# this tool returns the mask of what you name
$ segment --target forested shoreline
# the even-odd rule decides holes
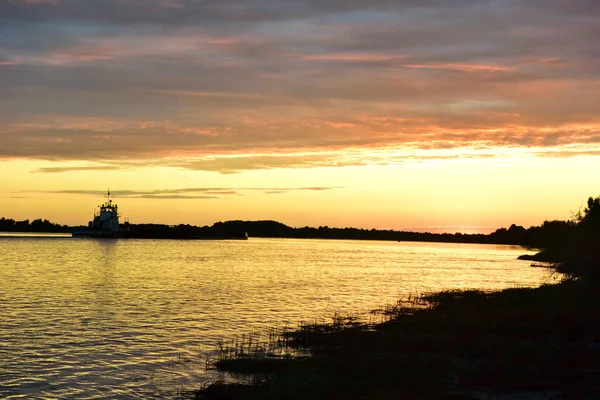
[[[354,228],[338,228],[325,226],[313,227],[292,227],[273,220],[250,221],[234,220],[235,221],[217,222],[211,226],[198,226],[187,224],[170,225],[162,224],[123,224],[122,226],[144,237],[185,238],[206,237],[215,232],[226,232],[247,233],[248,237],[277,238],[366,240],[437,242],[522,245],[534,248],[542,248],[559,241],[570,234],[576,224],[572,221],[545,221],[542,225],[526,228],[513,224],[508,228],[501,228],[489,234],[440,233]],[[86,230],[86,226],[70,226],[57,224],[45,219],[39,219],[17,221],[3,216],[0,220],[0,232],[46,232],[69,233],[78,230]]]

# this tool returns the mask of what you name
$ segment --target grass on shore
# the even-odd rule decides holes
[[[214,384],[195,392],[195,399],[385,399],[408,398],[428,399],[475,398],[479,394],[542,391],[565,398],[600,398],[600,287],[594,282],[582,279],[570,279],[555,285],[547,285],[533,289],[528,288],[508,289],[499,292],[467,291],[447,291],[400,302],[377,312],[386,316],[386,320],[379,323],[364,323],[352,318],[338,316],[330,323],[304,325],[295,330],[274,331],[266,342],[244,340],[222,348],[221,357],[213,364],[218,370],[254,375],[255,379],[249,384]]]

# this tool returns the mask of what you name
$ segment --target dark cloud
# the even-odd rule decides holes
[[[126,197],[135,198],[152,199],[156,200],[175,199],[177,200],[182,199],[218,199],[218,196],[213,196],[191,195],[140,195],[138,196],[124,196]]]
[[[57,173],[79,171],[108,171],[119,170],[123,167],[115,166],[81,166],[79,167],[49,167],[39,168],[33,172],[48,173]]]
[[[228,188],[205,188],[201,187],[191,188],[164,189],[144,191],[128,190],[110,190],[111,195],[118,198],[170,199],[216,199],[225,196],[238,196],[245,192],[260,192],[268,194],[302,191],[325,191],[329,190],[340,189],[340,187],[318,187],[278,187],[274,188],[270,187],[261,188],[255,187],[246,188],[242,187]],[[88,195],[98,197],[106,196],[106,191],[79,189],[81,190],[51,190],[47,191],[31,190],[23,191],[23,193],[65,194],[74,195]]]
[[[195,158],[180,167],[229,173],[249,169],[343,165],[348,161],[301,153],[336,151],[346,148],[400,146],[419,149],[482,146],[552,147],[597,142],[600,125],[600,48],[598,44],[600,5],[597,1],[537,0],[450,1],[264,0],[193,1],[187,0],[9,0],[0,2],[0,130],[0,158],[25,157],[58,160],[120,161],[108,170],[123,166],[125,161],[162,158],[176,154]],[[283,156],[223,157],[223,155],[287,153]],[[60,172],[74,169],[53,168],[42,172]]]

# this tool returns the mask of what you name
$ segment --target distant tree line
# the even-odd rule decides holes
[[[508,228],[501,228],[489,234],[438,233],[350,228],[332,228],[327,226],[294,228],[279,222],[270,220],[254,221],[244,221],[238,220],[215,223],[211,226],[196,226],[185,224],[174,226],[159,224],[125,224],[128,231],[127,237],[152,238],[181,238],[185,239],[206,238],[238,238],[246,234],[250,237],[275,238],[353,239],[360,240],[413,241],[520,245],[547,250],[546,254],[548,259],[566,258],[566,254],[572,254],[574,249],[584,245],[591,249],[598,244],[600,233],[600,197],[594,198],[590,197],[585,208],[572,220],[562,221],[558,220],[546,221],[540,225],[527,228],[513,224]],[[70,232],[86,227],[71,227],[53,223],[45,219],[17,221],[12,219],[0,218],[0,231],[43,232]]]
[[[586,276],[595,280],[600,279],[600,197],[594,198],[590,197],[587,202],[587,206],[571,221],[552,224],[547,225],[542,231],[540,248],[545,250],[532,257],[526,257],[533,260],[554,262],[558,263],[558,271],[567,273],[577,276]]]
[[[568,236],[575,223],[571,221],[546,221],[544,224],[527,229],[513,224],[508,229],[501,228],[490,234],[437,233],[351,228],[332,228],[327,226],[294,228],[273,220],[251,221],[234,220],[236,221],[217,222],[211,226],[197,226],[186,224],[173,226],[162,224],[126,224],[128,231],[127,237],[148,238],[179,238],[186,239],[220,237],[237,237],[246,233],[250,237],[276,238],[331,239],[367,240],[440,242],[524,245],[534,247],[555,247]],[[0,231],[11,232],[69,232],[88,229],[82,226],[72,227],[53,223],[46,219],[16,221],[12,219],[0,218]]]
[[[297,228],[291,227],[276,221],[269,220],[255,221],[237,221],[218,222],[212,226],[243,231],[247,232],[249,237],[278,238],[328,239],[380,240],[403,241],[428,241],[451,242],[486,243],[489,241],[488,235],[480,234],[471,235],[458,233],[456,234],[450,234],[446,233],[442,234],[411,232],[387,230],[349,228],[332,228],[327,226],[311,227],[306,226]]]
[[[238,221],[218,222],[213,226],[221,226],[245,232],[251,237],[335,239],[381,240],[468,243],[491,244],[510,244],[544,248],[549,244],[562,240],[574,223],[570,221],[546,221],[540,226],[525,228],[514,224],[508,228],[501,228],[489,234],[438,233],[349,228],[331,228],[327,226],[294,228],[278,222],[277,221]]]
[[[123,236],[129,238],[158,239],[246,239],[246,232],[236,230],[232,227],[228,227],[220,225],[215,227],[204,226],[200,227],[187,224],[183,224],[172,226],[161,224],[124,224],[126,231],[123,232]]]
[[[56,224],[51,222],[47,219],[36,219],[32,221],[28,219],[21,221],[15,221],[15,220],[2,217],[0,220],[0,231],[5,232],[64,232],[68,233],[73,229],[65,225]]]

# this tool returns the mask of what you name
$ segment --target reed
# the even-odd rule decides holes
[[[222,346],[220,358],[214,364],[219,370],[256,374],[261,376],[248,386],[236,386],[225,389],[218,384],[197,392],[198,398],[262,398],[267,399],[374,398],[473,398],[487,392],[488,396],[512,393],[559,393],[564,397],[593,397],[600,392],[600,350],[596,344],[600,341],[600,286],[581,279],[573,279],[535,289],[523,288],[509,289],[497,292],[453,290],[399,299],[397,303],[374,311],[378,315],[383,315],[383,321],[375,323],[348,316],[337,314],[329,321],[302,324],[295,329],[271,330],[261,341],[250,335]],[[214,397],[215,392],[222,396],[225,390],[228,397]]]

